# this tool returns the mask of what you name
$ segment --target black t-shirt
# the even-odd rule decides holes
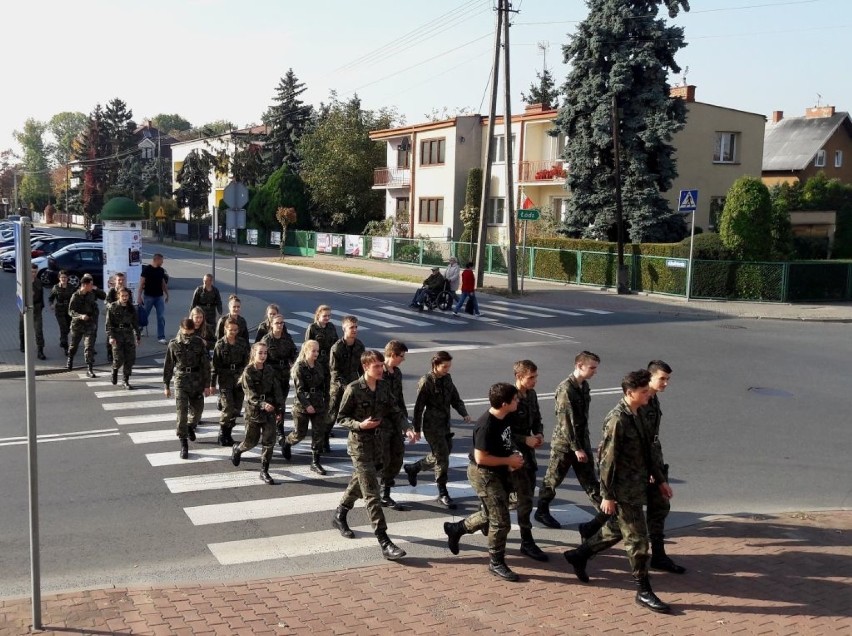
[[[159,297],[164,295],[163,286],[163,282],[168,283],[168,275],[165,269],[161,267],[155,267],[149,264],[142,267],[141,275],[145,280],[143,291],[144,296]]]
[[[498,457],[508,457],[513,453],[514,449],[509,418],[501,420],[486,412],[476,422],[473,433],[473,448],[486,452],[490,455]],[[508,466],[500,466],[487,468],[508,473]],[[474,454],[472,450],[468,458],[475,463]]]

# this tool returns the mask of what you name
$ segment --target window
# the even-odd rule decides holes
[[[154,158],[154,147],[142,147],[142,159],[149,160]]]
[[[505,198],[490,198],[487,213],[487,217],[486,221],[488,225],[503,225],[505,222]]]
[[[419,223],[443,223],[443,198],[422,198],[419,202]]]
[[[505,135],[494,136],[491,148],[491,162],[505,162],[506,158],[506,152]],[[512,133],[512,138],[513,156],[516,156],[516,135]]]
[[[820,149],[816,154],[814,162],[814,167],[825,167],[826,163],[826,152],[824,149]]]
[[[740,133],[730,132],[716,132],[716,136],[713,160],[714,163],[735,163],[737,160],[737,139]]]
[[[566,138],[564,133],[560,132],[555,135],[548,134],[550,138],[550,159],[553,160],[561,159],[566,146]],[[555,128],[554,130],[549,132],[555,132]]]
[[[443,164],[445,163],[445,138],[437,139],[425,140],[421,142],[421,166]]]
[[[720,226],[722,214],[726,200],[726,196],[711,196],[710,199],[709,222],[710,230],[717,231]]]
[[[404,149],[398,147],[397,152],[397,168],[404,169],[410,169],[410,148],[407,147]]]
[[[834,157],[834,168],[838,168],[842,167],[843,161],[843,150],[836,150]]]
[[[396,201],[396,217],[401,220],[403,215],[407,220],[409,208],[409,197],[404,198],[398,198]]]
[[[566,223],[568,218],[568,205],[569,199],[562,197],[553,197],[551,200],[551,204],[554,217],[559,219],[561,223]]]

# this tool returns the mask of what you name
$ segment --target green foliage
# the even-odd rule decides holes
[[[531,83],[528,94],[521,93],[522,100],[526,105],[540,104],[545,108],[559,108],[559,93],[555,86],[555,81],[549,70],[545,68],[543,72],[537,72],[536,75],[538,82]]]
[[[74,145],[77,138],[85,129],[88,120],[84,113],[76,112],[61,112],[53,116],[47,124],[47,128],[54,138],[56,144],[51,148],[55,164],[61,166],[67,165],[74,153]]]
[[[661,192],[668,191],[677,174],[671,137],[685,124],[685,106],[682,100],[669,97],[668,73],[681,71],[673,58],[685,44],[683,28],[666,26],[665,20],[656,18],[657,10],[665,3],[671,18],[690,7],[684,0],[651,0],[627,3],[620,0],[588,0],[589,13],[564,48],[564,61],[572,68],[563,87],[564,103],[556,120],[556,127],[568,139],[564,156],[571,167],[566,182],[572,193],[565,230],[568,234],[596,238],[605,238],[615,219],[615,183],[612,120],[612,100],[615,95],[619,111],[619,130],[623,207],[630,238],[633,242],[679,240],[684,234]]]
[[[787,206],[787,202],[781,199],[776,200],[772,200],[770,192],[770,199],[772,207],[771,226],[771,237],[772,241],[771,252],[771,257],[776,260],[787,260],[793,256],[794,252],[794,240],[792,226],[790,219],[790,210]]]
[[[114,186],[117,182],[124,157],[136,150],[133,134],[136,125],[132,118],[132,110],[128,109],[126,103],[117,97],[106,104],[103,116],[103,132],[107,147],[104,156],[103,154],[108,188]]]
[[[298,171],[300,160],[298,145],[301,138],[310,125],[313,109],[311,105],[307,105],[299,98],[307,89],[304,83],[299,82],[291,67],[280,81],[273,99],[274,103],[263,116],[263,120],[269,127],[264,150],[267,154],[268,171],[276,170],[284,165],[293,171]]]
[[[728,192],[722,216],[719,233],[724,245],[738,260],[768,260],[772,258],[773,246],[773,209],[768,189],[758,178],[745,176],[738,179]]]
[[[194,150],[188,153],[178,174],[176,180],[180,185],[174,194],[178,205],[182,207],[189,207],[192,218],[198,221],[207,214],[207,204],[211,189],[210,174],[214,160],[211,154],[203,150]]]
[[[483,185],[483,172],[481,168],[473,168],[469,170],[466,186],[465,195],[465,203],[460,213],[460,219],[464,228],[461,239],[464,242],[478,242],[478,235],[480,208]]]
[[[19,181],[18,199],[20,203],[28,206],[34,210],[41,211],[50,201],[51,190],[49,176],[47,155],[44,140],[44,134],[47,128],[45,123],[30,118],[26,120],[22,131],[14,131],[14,137],[23,149],[23,156],[21,166],[24,172],[23,176]]]
[[[190,122],[178,114],[165,114],[161,113],[152,118],[152,122],[153,126],[163,133],[168,134],[175,132],[187,131],[192,129]]]
[[[719,234],[712,232],[708,232],[694,236],[693,249],[693,258],[697,260],[729,260],[733,256],[723,243]],[[688,236],[680,242],[687,256],[691,239]]]
[[[383,220],[373,220],[367,223],[362,232],[363,235],[382,237],[390,236],[393,230],[394,222],[393,218],[387,218]]]
[[[296,209],[297,219],[293,229],[310,229],[309,204],[304,185],[299,176],[283,165],[272,174],[262,186],[258,188],[250,200],[247,209],[247,217],[253,227],[262,228],[266,230],[278,230],[280,224],[276,217],[277,210],[281,207]]]

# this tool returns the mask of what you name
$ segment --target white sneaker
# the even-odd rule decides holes
[[[158,343],[163,344],[167,344],[167,340],[164,338],[158,340]]]

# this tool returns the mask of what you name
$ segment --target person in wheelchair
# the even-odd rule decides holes
[[[446,279],[440,272],[440,267],[432,267],[432,272],[423,282],[423,286],[415,292],[415,294],[409,307],[422,310],[427,300],[431,300],[434,304],[434,300],[441,291],[443,291]]]

